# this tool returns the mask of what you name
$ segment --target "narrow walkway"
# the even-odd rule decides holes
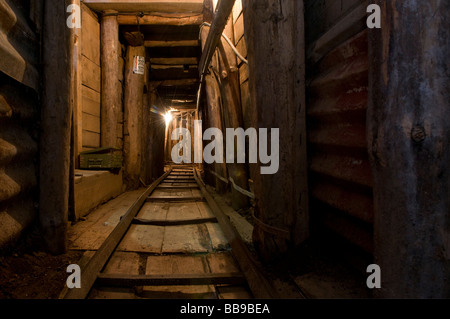
[[[231,253],[231,249],[211,210],[203,198],[193,176],[192,170],[184,169],[174,169],[170,174],[149,197],[102,272],[108,275],[187,275],[233,273],[240,273],[239,267]],[[88,298],[104,299],[167,298],[204,298],[239,299],[252,298],[248,288],[241,285],[187,285],[150,286],[130,288],[119,288],[95,285]],[[111,201],[90,214],[85,220],[73,226],[69,234],[70,249],[86,251],[80,263],[86,262],[102,244],[129,208],[144,190],[139,190],[126,193]]]

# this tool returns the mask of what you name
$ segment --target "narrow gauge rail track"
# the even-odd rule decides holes
[[[261,267],[248,250],[237,231],[231,225],[228,218],[206,189],[198,171],[190,166],[172,166],[140,196],[121,218],[118,224],[96,252],[80,260],[81,274],[81,288],[64,289],[59,298],[68,299],[105,298],[219,298],[223,299],[266,298],[274,298],[274,291],[261,271]],[[132,243],[151,248],[154,242],[148,239],[161,240],[163,249],[150,253],[122,253],[123,247]]]

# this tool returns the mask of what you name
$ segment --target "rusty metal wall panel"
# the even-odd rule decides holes
[[[365,30],[340,45],[325,56],[315,65],[308,91],[307,115],[309,148],[309,167],[311,202],[311,214],[315,215],[320,225],[332,230],[368,252],[373,251],[373,204],[372,179],[367,150],[366,133],[366,114],[368,94],[368,52],[367,31]]]
[[[29,14],[27,6],[19,6],[19,1],[0,0],[0,162],[0,250],[8,248],[19,238],[23,232],[37,217],[37,205],[36,198],[38,186],[37,170],[38,150],[38,125],[39,113],[37,89],[39,83],[36,67],[38,59],[39,47],[32,29],[24,17]]]

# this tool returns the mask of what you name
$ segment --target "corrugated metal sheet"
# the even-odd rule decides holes
[[[366,135],[366,113],[368,93],[368,52],[367,31],[363,31],[330,52],[315,66],[314,76],[308,89],[308,107],[307,105],[309,149],[311,200],[311,213],[316,215],[321,224],[332,230],[369,252],[373,251],[373,208],[372,179],[367,150]]]
[[[23,16],[29,13],[22,12],[9,1],[0,1],[0,160],[0,250],[19,238],[24,229],[31,224],[37,215],[35,196],[37,189],[37,172],[36,168],[38,151],[38,130],[37,126],[38,110],[38,98],[35,90],[38,86],[38,74],[36,68],[39,49],[35,35]]]

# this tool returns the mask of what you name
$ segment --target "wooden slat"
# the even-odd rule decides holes
[[[90,260],[84,269],[82,269],[81,284],[81,289],[71,289],[64,297],[64,299],[85,299],[96,280],[98,275],[126,232],[130,226],[133,220],[145,202],[146,198],[150,195],[162,180],[172,172],[169,170],[149,187],[128,210],[117,226],[108,237],[96,253]]]
[[[249,68],[247,64],[244,64],[240,67],[239,72],[240,84],[242,85],[243,83],[249,79]]]
[[[242,12],[243,7],[242,2],[242,0],[236,0],[233,9],[233,23],[235,23],[237,19],[238,19]]]
[[[92,148],[96,148],[100,147],[100,134],[84,130],[82,132],[82,145],[83,147]]]
[[[100,93],[97,92],[85,86],[81,86],[82,102],[82,111],[85,113],[100,117],[101,104],[101,98]]]
[[[150,220],[138,218],[134,218],[133,223],[134,224],[141,225],[162,226],[173,226],[192,225],[196,224],[213,223],[217,222],[217,220],[214,216],[210,218],[201,218],[186,220]]]
[[[235,43],[238,43],[240,39],[244,36],[244,16],[242,15],[240,15],[238,19],[236,21],[234,25],[234,31]]]
[[[100,92],[101,88],[101,71],[100,67],[90,60],[84,56],[82,56],[81,60],[81,64],[82,84],[98,92]]]
[[[100,117],[91,115],[83,112],[82,117],[82,122],[83,130],[84,130],[100,134]]]
[[[202,197],[149,197],[147,200],[147,202],[191,202],[203,201],[205,199]]]
[[[170,286],[177,285],[217,285],[226,284],[237,285],[246,283],[245,277],[240,273],[223,273],[217,274],[206,273],[202,274],[175,274],[153,275],[133,275],[111,274],[100,274],[96,282],[97,284],[106,286],[121,287],[147,286],[162,285]]]
[[[82,54],[97,65],[100,66],[100,25],[97,18],[96,20],[93,16],[92,13],[88,12],[89,9],[82,5],[82,21],[81,44],[81,50]]]
[[[236,46],[237,50],[242,56],[246,58],[248,54],[247,49],[246,40],[245,42],[245,37],[242,37],[238,42]],[[243,62],[239,60],[241,64]]]

